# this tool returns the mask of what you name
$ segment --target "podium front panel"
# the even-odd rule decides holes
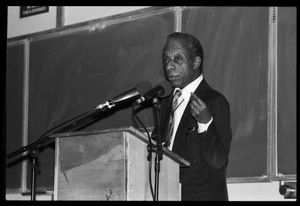
[[[147,145],[142,138],[128,132],[116,131],[118,132],[75,134],[70,133],[69,137],[56,138],[55,171],[54,196],[54,200],[152,200],[149,182],[149,163],[147,160]],[[159,188],[159,200],[180,200],[179,171],[179,164],[167,157],[165,155],[160,163]],[[154,165],[155,152],[152,155],[152,184],[154,189],[155,176]]]

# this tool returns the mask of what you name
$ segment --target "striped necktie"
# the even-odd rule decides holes
[[[174,127],[174,113],[176,109],[177,109],[179,105],[178,104],[178,100],[179,98],[182,94],[180,90],[178,90],[180,89],[176,90],[173,98],[172,107],[172,112],[170,116],[168,134],[166,144],[168,149],[170,149],[170,145],[173,139],[172,138]]]

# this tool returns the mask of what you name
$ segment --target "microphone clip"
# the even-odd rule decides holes
[[[115,107],[115,103],[111,100],[108,101],[104,103],[100,104],[96,107],[95,108],[94,110],[99,109],[107,108],[112,109],[110,108]]]
[[[161,101],[159,99],[155,98],[153,98],[152,103],[155,105],[160,105],[161,103]]]

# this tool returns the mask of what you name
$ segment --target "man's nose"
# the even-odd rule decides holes
[[[171,70],[175,70],[175,68],[176,68],[174,63],[171,59],[166,66],[166,70],[168,71]]]

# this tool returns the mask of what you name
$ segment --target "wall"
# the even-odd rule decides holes
[[[28,34],[47,30],[56,28],[56,21],[57,9],[54,5],[49,7],[49,12],[41,14],[35,16],[31,16],[24,18],[19,18],[20,6],[8,6],[8,13],[7,34],[7,38],[10,38]]]
[[[65,8],[65,25],[69,25],[81,22],[109,16],[124,13],[135,10],[146,8],[145,6],[128,6],[124,7],[120,6],[110,6],[100,7],[90,6],[80,7],[68,6],[66,7]]]
[[[8,8],[8,15],[7,38],[12,38],[43,31],[56,28],[57,7],[51,6],[48,13],[43,14],[22,19],[18,19],[19,13],[19,6],[14,7],[10,6]],[[271,201],[286,200],[279,193],[279,181],[267,183],[242,183],[228,184],[229,195],[229,199],[233,201]],[[74,24],[95,19],[128,12],[133,10],[145,8],[146,7],[74,7],[66,6],[64,9],[64,25],[68,26]],[[16,194],[8,194],[6,199],[30,199],[30,196],[22,196],[18,193]],[[51,193],[46,195],[37,197],[37,199],[51,199],[52,197]]]
[[[7,38],[11,38],[32,33],[39,32],[47,30],[56,28],[57,6],[49,6],[49,12],[37,15],[19,19],[19,6],[8,6],[8,15],[7,34]],[[63,12],[65,13],[64,18],[64,24],[65,26],[83,22],[95,19],[123,13],[135,10],[146,8],[146,6],[128,6],[124,7],[118,6],[64,6]]]

